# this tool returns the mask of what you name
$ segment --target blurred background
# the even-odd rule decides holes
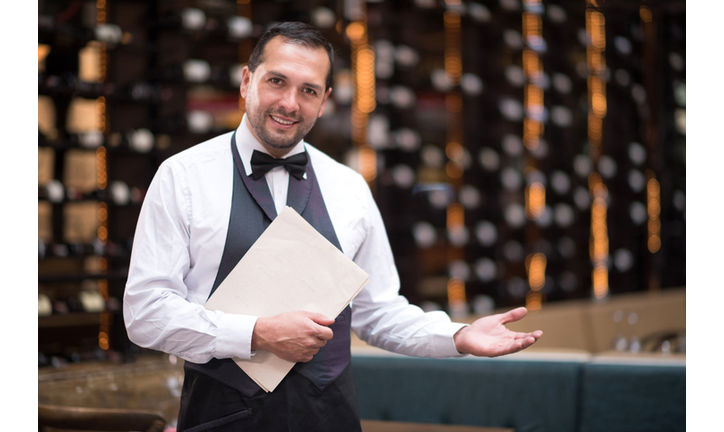
[[[534,431],[684,430],[686,419],[686,211],[686,6],[684,0],[308,0],[304,1],[214,0],[39,0],[38,9],[38,404],[161,412],[168,432],[174,431],[183,376],[182,360],[130,344],[123,325],[122,302],[136,221],[148,186],[160,164],[174,154],[238,126],[245,108],[239,96],[240,73],[260,35],[275,22],[300,21],[316,25],[336,47],[333,94],[307,141],[366,178],[383,216],[401,280],[401,293],[425,310],[445,310],[461,323],[523,305],[530,310],[526,319],[508,326],[518,331],[543,330],[545,335],[531,349],[502,359],[415,360],[379,352],[352,336],[353,363],[362,419],[472,425]],[[716,294],[710,295],[697,317],[715,319]],[[708,13],[711,35],[699,44],[706,51],[716,38],[715,13]],[[715,254],[705,254],[690,262],[716,270]],[[707,241],[717,221],[698,225]],[[695,285],[714,288],[715,276]]]
[[[591,352],[613,349],[638,352],[647,338],[656,350],[685,352],[686,217],[686,12],[684,0],[608,1],[597,0],[363,1],[359,0],[257,1],[253,0],[119,1],[38,1],[38,211],[39,367],[58,366],[92,360],[130,361],[144,351],[128,342],[122,320],[121,304],[136,221],[147,187],[160,163],[171,155],[237,127],[245,109],[239,95],[240,73],[257,39],[269,26],[282,21],[303,21],[319,27],[337,49],[333,91],[324,114],[306,140],[361,173],[369,183],[383,216],[401,279],[401,294],[426,310],[443,309],[460,321],[524,304],[532,312],[526,327],[548,324],[546,312],[558,311],[559,338],[547,335],[550,347],[578,348]],[[572,325],[570,316],[600,314]],[[596,330],[596,319],[606,330]]]

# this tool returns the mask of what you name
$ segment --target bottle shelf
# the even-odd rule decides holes
[[[119,270],[103,274],[95,273],[72,273],[68,274],[60,273],[56,273],[42,274],[38,276],[38,283],[45,284],[75,282],[79,282],[85,280],[106,280],[125,281],[128,275],[128,272],[124,270]]]
[[[38,316],[38,329],[87,326],[96,326],[100,324],[101,313],[77,312],[62,314],[56,314],[48,316]]]

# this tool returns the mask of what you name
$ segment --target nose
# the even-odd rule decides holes
[[[279,106],[285,111],[289,113],[295,112],[299,110],[299,106],[298,97],[296,89],[290,88],[284,92],[279,102]]]

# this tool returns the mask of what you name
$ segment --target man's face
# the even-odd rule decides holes
[[[326,77],[330,66],[327,52],[322,48],[311,48],[291,43],[286,43],[283,37],[277,36],[270,40],[264,49],[262,62],[253,73],[246,66],[243,70],[240,91],[246,102],[246,113],[249,127],[253,134],[272,156],[279,158],[287,154],[311,129],[317,120],[323,113],[331,88],[325,92]]]

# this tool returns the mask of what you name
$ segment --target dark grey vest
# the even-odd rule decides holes
[[[231,140],[231,149],[234,160],[233,194],[229,224],[226,241],[220,265],[211,293],[216,289],[277,215],[272,197],[264,176],[257,180],[246,176],[243,164],[238,154],[234,133]],[[351,311],[349,305],[337,318],[331,327],[335,336],[314,357],[310,362],[296,364],[290,373],[297,373],[305,377],[321,391],[339,376],[350,361],[350,333]],[[328,240],[341,250],[339,242],[324,203],[310,159],[306,167],[307,179],[299,180],[290,175],[287,203]],[[213,359],[205,364],[185,363],[185,367],[196,370],[222,382],[250,397],[254,396],[261,388],[230,359]]]

